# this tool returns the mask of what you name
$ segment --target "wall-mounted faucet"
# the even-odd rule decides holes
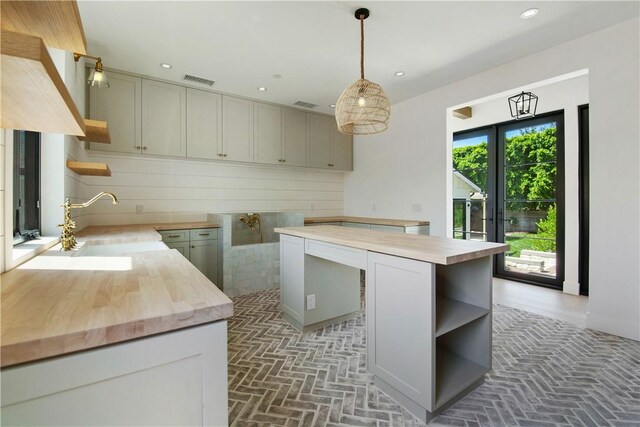
[[[256,224],[259,228],[260,224],[260,215],[258,214],[249,213],[240,217],[240,221],[248,225],[253,232],[256,228]]]
[[[70,214],[71,208],[76,209],[85,208],[89,206],[99,199],[104,196],[111,196],[113,205],[118,203],[117,197],[113,193],[107,192],[101,192],[85,203],[77,204],[72,204],[69,198],[66,199],[64,204],[60,206],[64,208],[64,223],[58,226],[62,228],[61,237],[61,251],[68,251],[74,249],[77,243],[74,231],[77,225],[75,221],[71,220]]]

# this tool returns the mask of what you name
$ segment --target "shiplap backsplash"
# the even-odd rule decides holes
[[[108,154],[93,151],[86,152],[77,146],[71,145],[67,157],[79,160],[108,163],[112,173],[111,177],[80,176],[71,171],[67,172],[68,176],[66,193],[77,199],[87,199],[102,191],[110,191],[117,195],[120,203],[115,206],[108,200],[102,200],[76,214],[79,226],[110,224],[186,221],[205,220],[208,213],[279,211],[301,212],[307,216],[341,215],[343,211],[343,172],[287,168],[265,165],[227,163],[170,158]],[[143,205],[144,213],[136,215],[136,205]]]

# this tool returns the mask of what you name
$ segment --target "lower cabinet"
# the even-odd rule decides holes
[[[1,402],[2,424],[14,426],[120,426],[197,425],[222,426],[228,424],[227,351],[227,323],[225,320],[183,329],[3,369],[0,377],[2,393]]]
[[[163,241],[169,248],[177,250],[211,281],[219,287],[221,282],[219,273],[218,262],[219,248],[218,229],[196,229],[192,230],[165,230],[159,232],[163,237]]]
[[[369,252],[366,277],[368,369],[375,375],[375,384],[425,423],[454,401],[484,380],[484,376],[491,368],[491,316],[492,260],[491,256],[449,265],[442,265]]]

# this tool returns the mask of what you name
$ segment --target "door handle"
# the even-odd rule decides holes
[[[498,221],[499,223],[503,223],[504,221],[503,214],[503,210],[502,208],[498,208]]]

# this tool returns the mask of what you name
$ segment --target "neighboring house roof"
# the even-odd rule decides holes
[[[454,177],[457,177],[467,185],[470,189],[472,191],[476,193],[481,193],[482,189],[479,187],[468,178],[461,173],[460,171],[454,169],[453,173]]]

